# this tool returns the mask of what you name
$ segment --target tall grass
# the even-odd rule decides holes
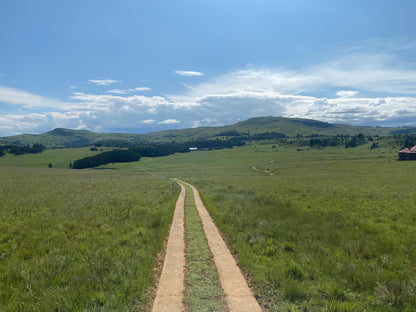
[[[416,309],[416,231],[415,188],[416,178],[412,173],[416,167],[416,162],[396,162],[397,153],[389,149],[370,150],[368,145],[355,149],[335,148],[297,152],[295,147],[273,147],[268,145],[258,144],[230,150],[191,153],[186,155],[175,155],[162,159],[145,159],[134,167],[140,170],[180,177],[196,185],[215,221],[228,239],[228,243],[238,255],[240,264],[249,277],[260,301],[268,311],[412,311]],[[252,166],[272,172],[274,176],[252,170]]]
[[[143,310],[148,302],[147,288],[154,282],[154,267],[157,253],[162,247],[163,241],[167,234],[178,190],[170,180],[159,180],[136,172],[108,171],[86,171],[12,168],[0,168],[0,311],[130,311]]]
[[[240,258],[240,263],[251,276],[253,283],[260,295],[272,310],[281,310],[288,300],[299,309],[310,311],[411,311],[416,309],[416,231],[414,226],[416,219],[415,201],[416,193],[414,186],[416,179],[408,173],[416,164],[395,162],[387,158],[376,158],[363,148],[361,155],[341,154],[342,150],[333,150],[328,155],[324,151],[299,154],[291,153],[275,156],[275,164],[266,163],[262,164],[273,169],[277,176],[246,172],[246,178],[225,175],[216,182],[207,178],[199,184],[205,200],[218,225],[225,232]]]
[[[154,256],[159,247],[152,246],[153,239],[160,243],[166,233],[178,189],[166,178],[176,177],[186,180],[198,187],[208,209],[233,250],[238,254],[239,261],[263,307],[271,311],[416,311],[416,217],[415,162],[396,162],[397,152],[385,147],[371,150],[365,145],[355,149],[333,148],[296,152],[296,148],[257,144],[228,150],[188,153],[159,158],[145,158],[136,163],[108,165],[130,171],[86,171],[1,169],[1,198],[6,198],[0,207],[0,298],[6,305],[5,311],[24,310],[24,304],[18,309],[10,302],[29,302],[27,310],[41,311],[49,301],[58,310],[126,310],[145,299],[145,286],[136,286],[136,280],[146,280],[141,285],[150,283],[152,275],[147,254]],[[119,269],[117,276],[135,275],[131,284],[139,290],[120,299],[127,289],[124,278],[111,277],[109,266]],[[134,267],[122,261],[133,258],[144,264],[145,270],[125,269]],[[252,166],[272,172],[274,176],[252,170]],[[42,281],[42,275],[53,282]],[[76,268],[78,263],[87,269]]]

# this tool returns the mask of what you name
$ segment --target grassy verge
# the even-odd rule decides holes
[[[411,311],[416,310],[416,231],[414,225],[416,221],[416,213],[414,208],[416,176],[412,174],[415,168],[416,162],[396,162],[397,152],[386,147],[372,150],[366,145],[354,149],[334,148],[319,150],[305,148],[299,153],[294,146],[285,147],[257,144],[231,150],[190,153],[186,155],[175,155],[162,159],[145,159],[136,165],[137,170],[178,176],[198,187],[206,205],[217,225],[226,236],[231,247],[238,254],[241,267],[251,278],[253,288],[265,308],[271,311],[299,310],[304,311],[384,311],[388,312]],[[252,170],[252,166],[272,172],[274,176]]]
[[[144,311],[147,300],[147,289],[154,281],[154,269],[157,253],[162,247],[171,220],[178,188],[170,181],[157,179],[131,172],[115,171],[110,172],[13,168],[0,168],[0,252],[0,308],[2,312],[13,311]]]
[[[196,209],[191,187],[186,186],[185,218],[186,248],[186,259],[185,290],[184,302],[188,311],[224,311],[226,306],[224,294],[220,283],[219,276],[217,271],[203,230],[202,223]]]

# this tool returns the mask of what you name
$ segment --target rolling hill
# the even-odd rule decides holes
[[[265,133],[270,132],[280,133],[290,137],[294,137],[298,135],[307,136],[316,134],[325,136],[346,135],[354,135],[361,133],[368,135],[372,135],[389,136],[397,134],[405,134],[416,133],[416,127],[399,127],[395,128],[377,127],[361,127],[338,124],[332,124],[315,120],[294,118],[276,117],[256,117],[231,125],[220,127],[206,127],[164,131],[145,134],[105,133],[97,133],[84,130],[75,130],[60,128],[41,134],[25,134],[0,138],[0,144],[11,144],[24,145],[38,143],[44,144],[48,148],[57,148],[80,147],[95,145],[107,145],[116,146],[140,144],[170,142],[184,142],[189,141],[211,139],[223,136],[245,136]]]

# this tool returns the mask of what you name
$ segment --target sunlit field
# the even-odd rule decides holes
[[[397,152],[382,148],[371,150],[366,145],[355,149],[336,148],[296,151],[296,146],[281,147],[270,145],[253,145],[231,150],[199,152],[156,159],[144,159],[138,163],[124,165],[146,172],[176,176],[195,184],[199,188],[207,206],[235,252],[261,303],[273,311],[413,311],[416,307],[416,240],[415,177],[412,173],[416,166],[415,162],[396,162]],[[272,175],[252,170],[252,166],[274,174]]]
[[[416,220],[415,162],[397,162],[397,151],[384,147],[372,149],[365,145],[353,149],[339,148],[312,149],[305,147],[299,152],[296,146],[281,146],[270,144],[256,144],[243,147],[216,151],[200,151],[157,158],[143,158],[138,162],[102,166],[102,170],[2,169],[1,189],[3,201],[1,208],[1,299],[7,312],[14,309],[42,311],[46,308],[98,310],[133,310],[146,304],[146,288],[154,283],[153,267],[157,251],[161,250],[179,188],[168,178],[177,177],[194,184],[199,190],[207,207],[233,250],[259,301],[266,311],[414,311],[416,307],[416,230],[414,225]]]
[[[167,234],[178,191],[177,186],[169,180],[153,178],[136,172],[108,171],[85,171],[50,169],[0,168],[0,284],[0,311],[142,311],[149,303],[148,289],[155,283],[154,269],[158,252],[163,248],[163,242]]]

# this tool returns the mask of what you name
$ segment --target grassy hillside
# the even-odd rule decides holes
[[[228,136],[231,131],[236,131],[244,135],[250,134],[250,135],[268,132],[273,132],[282,133],[288,136],[295,136],[299,134],[304,136],[308,136],[313,134],[333,136],[334,135],[354,135],[361,133],[368,135],[376,135],[387,136],[395,134],[401,134],[416,133],[416,128],[409,127],[397,128],[369,127],[356,127],[344,125],[332,124],[313,120],[276,117],[263,117],[259,118],[254,118],[232,125],[221,127],[207,127],[164,131],[145,134],[99,133],[96,133],[84,130],[56,129],[43,134],[35,135],[27,134],[0,138],[0,144],[17,144],[22,145],[38,143],[44,144],[48,148],[79,147],[88,146],[96,144],[110,144],[111,146],[130,145],[154,142],[182,142],[203,139],[212,139],[222,135]]]
[[[124,144],[138,144],[143,143],[145,139],[142,135],[117,133],[96,133],[85,130],[75,130],[58,128],[51,131],[39,135],[27,134],[13,136],[0,138],[0,144],[12,144],[25,145],[29,144],[40,143],[44,145],[48,148],[60,148],[83,147],[101,143],[104,142],[114,142],[113,146]]]
[[[262,117],[258,118],[253,118],[230,126],[230,128],[240,132],[244,132],[261,133],[266,131],[273,132],[280,132],[292,137],[300,134],[304,136],[308,136],[313,134],[333,136],[336,135],[355,135],[359,133],[362,133],[366,135],[377,135],[386,136],[391,135],[395,131],[399,129],[395,128],[373,127],[361,127],[336,124],[307,119],[274,117]],[[409,131],[415,131],[416,129],[412,128],[408,128]]]
[[[416,195],[414,188],[415,179],[409,172],[415,169],[416,162],[396,162],[397,151],[384,148],[370,149],[370,143],[353,149],[340,148],[311,149],[305,146],[300,153],[294,146],[274,146],[265,144],[254,144],[229,150],[198,152],[174,155],[162,158],[143,159],[139,162],[114,166],[120,168],[128,168],[158,176],[176,176],[197,186],[216,223],[227,238],[229,244],[238,256],[239,262],[249,278],[257,296],[267,311],[383,311],[387,312],[412,311],[416,310],[416,272],[414,266],[416,262],[416,233],[414,226],[416,215],[413,208]],[[259,171],[252,170],[254,165]],[[260,171],[268,171],[271,175]]]
[[[416,128],[412,127],[387,128],[385,127],[360,127],[328,123],[314,120],[307,119],[276,117],[259,117],[250,119],[235,124],[222,127],[204,127],[192,129],[173,130],[151,133],[144,135],[147,141],[158,142],[183,141],[195,139],[206,139],[218,137],[222,134],[226,136],[233,131],[236,131],[243,135],[248,134],[253,135],[268,132],[282,133],[293,138],[299,134],[303,136],[309,136],[315,134],[328,136],[345,135],[356,135],[360,133],[367,135],[371,135],[390,136],[396,134],[405,134],[416,133]]]

